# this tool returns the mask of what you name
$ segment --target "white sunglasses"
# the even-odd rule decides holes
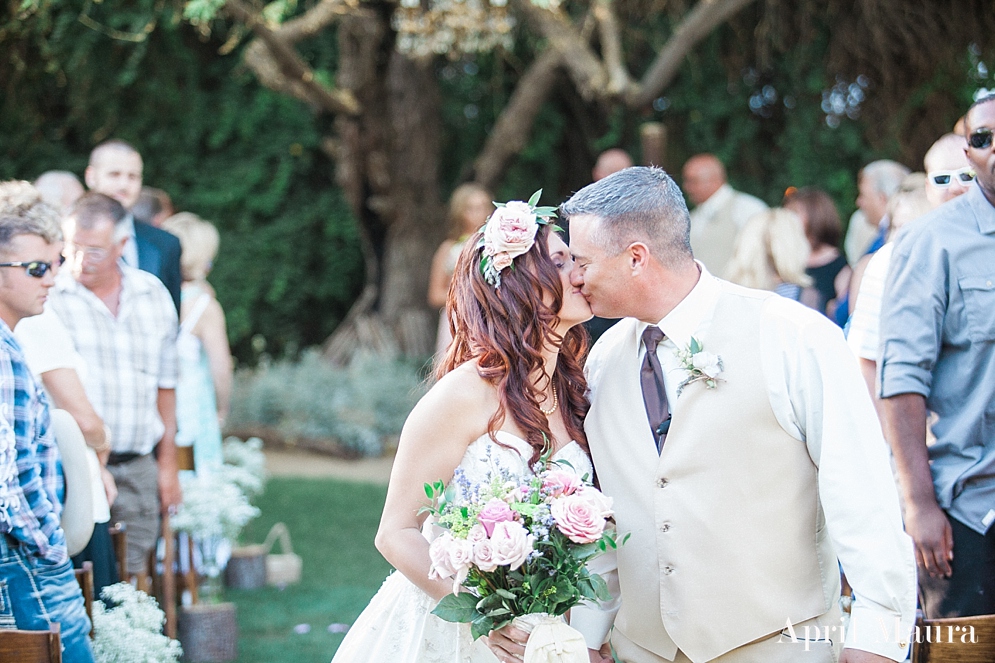
[[[968,184],[975,179],[975,172],[973,168],[966,167],[952,171],[935,171],[928,174],[929,178],[934,185],[941,188],[945,188],[957,181],[963,184]]]

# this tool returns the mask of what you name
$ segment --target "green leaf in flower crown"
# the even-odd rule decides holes
[[[431,612],[445,621],[457,623],[470,623],[482,615],[475,609],[479,598],[467,592],[462,592],[458,595],[451,594],[444,597]]]
[[[543,189],[540,189],[534,193],[530,198],[528,202],[529,206],[534,208],[540,200]]]
[[[559,208],[548,206],[544,206],[542,207],[536,207],[534,211],[537,216],[546,217],[556,216],[557,210]]]

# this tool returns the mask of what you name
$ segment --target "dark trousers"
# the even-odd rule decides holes
[[[950,578],[931,578],[920,569],[919,585],[921,606],[926,617],[930,619],[995,614],[995,527],[990,528],[984,536],[948,515],[953,532],[954,558],[951,564],[953,573]]]
[[[117,560],[108,529],[109,523],[95,523],[93,534],[86,547],[79,553],[71,558],[74,568],[82,568],[83,562],[89,561],[93,564],[94,586],[94,598],[99,598],[104,587],[117,583],[119,579]]]

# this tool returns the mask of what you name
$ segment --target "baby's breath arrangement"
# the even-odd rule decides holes
[[[154,599],[126,583],[119,583],[105,588],[101,594],[102,601],[95,601],[93,605],[93,626],[94,630],[93,649],[97,663],[177,663],[182,652],[179,642],[161,634],[166,618]]]
[[[236,485],[225,478],[220,471],[181,478],[183,501],[177,513],[171,520],[171,526],[176,531],[186,532],[196,538],[222,538],[235,541],[244,526],[252,519],[259,515],[259,509],[251,505],[243,491]]]
[[[223,444],[223,456],[224,462],[220,470],[221,474],[227,481],[236,485],[250,498],[255,497],[262,493],[266,478],[265,461],[265,456],[262,450],[262,440],[255,437],[250,438],[244,442],[236,437],[227,437]]]

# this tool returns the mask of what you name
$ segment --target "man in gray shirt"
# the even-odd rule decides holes
[[[928,618],[995,614],[995,454],[995,148],[992,137],[995,126],[995,94],[978,100],[966,114],[966,153],[977,179],[968,192],[906,226],[897,240],[882,306],[879,375],[886,436],[893,450],[904,504],[906,529],[914,541],[919,565],[922,606]],[[926,446],[927,409],[938,416],[931,428],[937,442]]]

